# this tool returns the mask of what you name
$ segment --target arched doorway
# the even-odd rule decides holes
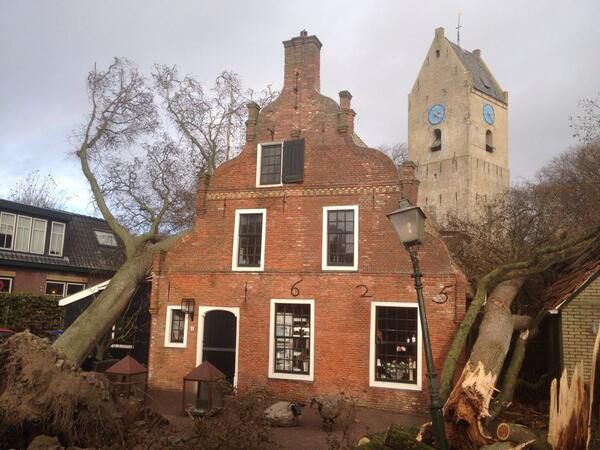
[[[200,307],[200,321],[197,364],[208,361],[225,374],[229,382],[236,386],[237,382],[237,361],[239,308]]]

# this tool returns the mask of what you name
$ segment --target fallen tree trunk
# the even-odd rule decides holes
[[[496,382],[509,349],[514,327],[510,306],[522,285],[525,279],[517,278],[500,283],[491,293],[485,306],[483,318],[476,343],[459,379],[451,393],[444,407],[448,440],[451,448],[469,448],[473,445],[481,446],[491,443],[493,438],[485,429],[485,421],[489,415],[489,405],[495,390]]]
[[[128,259],[111,280],[107,287],[100,295],[75,321],[56,341],[53,346],[55,350],[66,358],[80,365],[93,349],[97,341],[103,338],[109,331],[127,305],[131,297],[145,277],[152,263],[153,253],[150,247],[143,250],[133,257]]]

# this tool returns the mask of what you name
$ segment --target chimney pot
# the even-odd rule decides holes
[[[435,29],[435,36],[438,40],[439,39],[444,37],[444,29],[443,27],[439,27]]]
[[[308,30],[304,29],[300,32],[300,36],[303,37],[307,37],[308,35],[307,31]]]
[[[344,90],[339,92],[340,101],[340,105],[341,109],[351,109],[351,102],[352,96],[350,92],[346,90]]]
[[[320,92],[320,51],[322,44],[317,37],[313,35],[309,36],[306,30],[302,30],[300,35],[283,42],[285,54],[284,71],[284,82],[283,91],[290,90],[296,92],[307,90]]]
[[[481,55],[481,51],[480,49],[476,49],[472,51],[473,55],[477,56],[475,57],[480,57]]]

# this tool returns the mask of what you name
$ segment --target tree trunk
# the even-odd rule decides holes
[[[484,428],[484,421],[489,415],[489,405],[493,395],[498,376],[502,368],[509,349],[514,327],[510,306],[525,280],[520,278],[502,282],[494,289],[488,298],[478,336],[469,359],[459,379],[451,393],[444,407],[444,413],[447,425],[450,448],[463,448],[467,445],[473,445],[482,446],[491,442],[492,438]]]
[[[143,246],[134,256],[130,256],[113,277],[107,287],[100,295],[53,344],[53,348],[68,359],[80,365],[90,353],[97,341],[107,334],[127,305],[129,300],[145,277],[152,263],[153,257],[152,247]]]

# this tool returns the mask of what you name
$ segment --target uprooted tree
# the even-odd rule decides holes
[[[89,116],[79,132],[76,153],[98,209],[124,246],[126,260],[96,301],[91,304],[54,344],[54,348],[71,360],[81,364],[96,342],[106,335],[126,306],[129,299],[146,276],[156,252],[167,248],[180,237],[175,233],[193,222],[196,177],[200,173],[211,174],[219,163],[235,155],[240,148],[243,123],[243,106],[247,100],[256,96],[252,90],[243,90],[239,77],[233,72],[223,72],[217,78],[214,87],[207,94],[200,83],[188,76],[180,79],[176,68],[156,65],[151,84],[128,60],[116,59],[106,71],[93,70],[88,76]],[[263,103],[273,98],[276,93],[267,88],[257,96]],[[178,135],[172,138],[165,130],[164,121],[171,121]],[[157,96],[162,102],[154,101]]]
[[[450,246],[471,279],[475,280],[475,295],[456,334],[441,374],[441,395],[446,402],[444,409],[447,435],[452,448],[469,448],[489,443],[493,438],[486,426],[501,413],[512,400],[518,375],[525,357],[527,343],[536,332],[546,312],[541,298],[532,299],[521,294],[523,284],[559,268],[563,263],[573,261],[583,253],[600,251],[600,214],[591,205],[600,204],[600,142],[588,142],[556,158],[540,171],[535,181],[513,188],[504,195],[483,206],[479,217],[468,219],[450,216],[449,225],[458,235],[450,241]],[[457,364],[477,318],[481,318],[477,338],[458,381],[453,385]],[[512,341],[514,345],[510,361],[505,361]]]
[[[156,252],[169,248],[193,221],[195,188],[199,172],[211,173],[220,162],[234,156],[240,149],[243,120],[242,105],[257,95],[242,88],[239,77],[230,71],[220,74],[213,89],[206,92],[190,77],[178,78],[176,69],[157,66],[151,83],[129,60],[116,59],[105,71],[93,69],[87,79],[89,110],[85,121],[75,133],[76,156],[90,187],[95,205],[121,243],[125,254],[125,261],[104,290],[51,347],[28,333],[16,336],[0,348],[0,447],[27,445],[27,438],[45,432],[60,436],[64,443],[97,446],[118,438],[131,423],[116,412],[123,408],[107,400],[108,390],[105,377],[79,373],[78,367],[90,353],[108,334],[147,275]],[[276,94],[268,89],[260,93],[260,101],[267,101]]]

